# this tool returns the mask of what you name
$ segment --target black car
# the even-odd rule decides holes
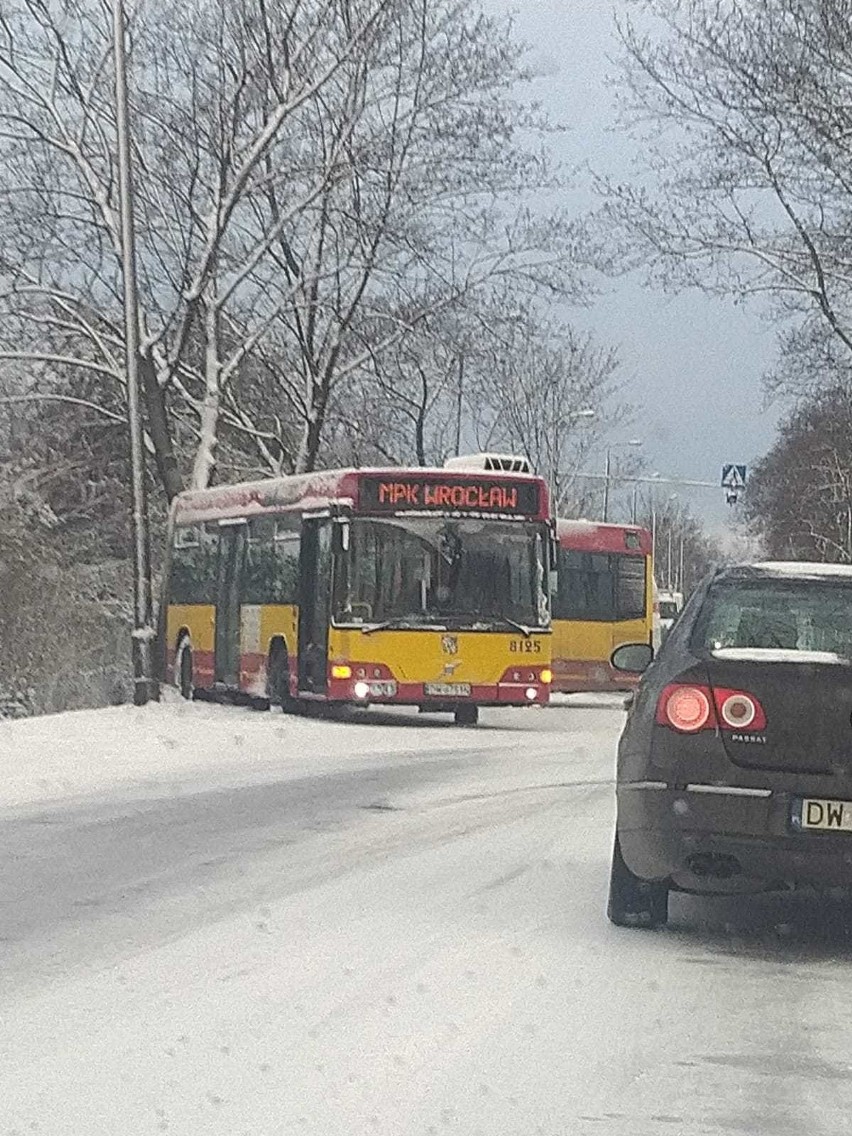
[[[719,894],[803,884],[829,887],[852,885],[852,567],[802,563],[766,563],[717,569],[693,594],[656,658],[646,644],[627,644],[613,653],[613,667],[643,674],[618,747],[617,816],[608,910],[609,918],[618,925],[655,926],[666,923],[670,890]]]

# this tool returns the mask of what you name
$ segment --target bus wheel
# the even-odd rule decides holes
[[[175,674],[176,684],[182,697],[187,700],[192,700],[194,696],[193,665],[191,643],[188,636],[184,636],[178,646],[175,665]]]
[[[465,704],[456,708],[454,712],[454,718],[456,725],[469,727],[474,726],[478,723],[479,715],[479,710],[478,706]]]
[[[269,658],[267,670],[267,689],[270,707],[276,706],[281,708],[285,713],[293,711],[295,707],[294,700],[290,697],[289,680],[289,665],[288,656],[285,646],[280,642],[276,642],[273,647]]]

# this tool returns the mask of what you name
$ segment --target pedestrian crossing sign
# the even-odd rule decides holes
[[[745,488],[747,476],[747,469],[746,465],[733,464],[726,464],[722,466],[721,487],[735,492]]]

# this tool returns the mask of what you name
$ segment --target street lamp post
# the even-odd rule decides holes
[[[153,671],[153,642],[154,638],[149,529],[145,479],[145,460],[139,384],[139,316],[135,248],[135,236],[126,53],[126,24],[123,0],[112,0],[113,47],[114,51],[118,187],[120,200],[127,404],[130,444],[132,511],[134,611],[132,646],[135,705],[145,705],[156,693]]]
[[[604,484],[603,520],[605,524],[608,520],[610,494],[611,472],[611,458],[612,450],[618,446],[623,446],[638,447],[642,445],[642,439],[632,439],[628,441],[620,443],[612,443],[607,446],[606,453]]]
[[[551,454],[550,487],[552,507],[554,511],[558,512],[562,496],[560,484],[559,463],[560,440],[558,434],[559,422],[554,414],[554,428],[551,446]],[[577,411],[568,413],[562,420],[570,425],[578,421],[596,418],[596,411],[592,408],[584,408]]]
[[[658,579],[657,572],[657,545],[658,523],[657,500],[656,492],[652,490],[651,499],[652,547],[652,563],[654,567],[655,579]],[[670,520],[669,523],[668,575],[671,576],[671,543]],[[668,506],[678,498],[678,493],[671,493],[666,500],[666,516],[668,516]],[[671,589],[671,583],[669,578],[666,583],[666,588]]]

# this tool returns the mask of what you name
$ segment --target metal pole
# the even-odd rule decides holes
[[[143,705],[156,695],[153,678],[153,642],[154,636],[150,552],[145,477],[145,459],[139,385],[139,325],[135,246],[135,235],[126,59],[126,25],[123,0],[112,0],[112,12],[115,82],[118,183],[120,202],[123,286],[124,298],[127,403],[130,444],[133,546],[134,621],[132,636],[132,654],[134,681],[134,704]]]
[[[634,483],[632,494],[632,506],[631,510],[632,524],[637,525],[637,498],[638,488]]]
[[[658,578],[656,559],[657,529],[656,497],[652,497],[652,562],[655,580]]]
[[[672,525],[670,517],[668,523],[667,554],[667,591],[673,590],[672,576],[673,572],[672,555]]]
[[[464,362],[464,352],[462,351],[459,356],[458,373],[457,403],[456,408],[455,439],[455,450],[456,456],[460,456],[463,400]]]
[[[678,586],[677,591],[683,594],[684,590],[684,548],[685,542],[683,533],[682,532],[680,537],[679,556]]]
[[[603,517],[604,522],[608,521],[610,483],[611,461],[611,450],[608,446],[606,452],[605,475]]]

